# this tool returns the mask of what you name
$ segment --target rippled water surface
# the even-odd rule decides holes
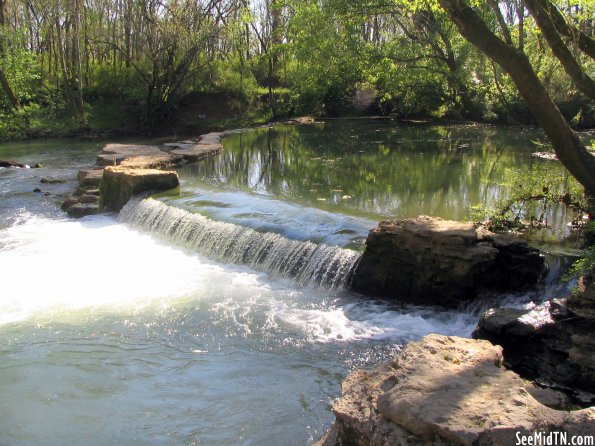
[[[340,392],[340,383],[351,368],[372,365],[395,354],[403,343],[432,332],[469,336],[477,320],[477,312],[440,311],[397,306],[338,289],[329,290],[258,266],[254,270],[241,259],[228,264],[231,253],[193,245],[192,229],[177,238],[172,231],[180,222],[164,224],[165,232],[109,214],[71,221],[56,206],[61,196],[74,188],[77,169],[91,164],[103,142],[48,141],[0,146],[0,158],[46,165],[41,169],[2,169],[0,178],[0,445],[260,445],[264,444],[305,445],[321,436],[333,420],[329,407]],[[229,136],[224,154],[201,166],[189,166],[182,170],[182,196],[161,196],[163,201],[226,223],[256,230],[245,232],[224,225],[222,231],[257,239],[257,232],[273,232],[291,242],[328,244],[332,253],[360,247],[362,239],[378,217],[436,213],[444,217],[459,218],[463,204],[496,191],[483,178],[503,165],[536,162],[529,156],[531,135],[513,131],[509,149],[495,145],[501,133],[490,128],[468,136],[462,128],[426,129],[419,133],[409,128],[391,128],[383,124],[338,124],[322,130],[318,127],[283,127]],[[64,179],[63,184],[39,185],[42,176]],[[408,138],[428,142],[427,150],[410,146]],[[443,138],[448,131],[448,148],[427,141]]]

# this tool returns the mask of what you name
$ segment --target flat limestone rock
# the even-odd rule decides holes
[[[175,149],[169,152],[171,155],[183,157],[184,160],[188,162],[195,162],[219,153],[222,149],[220,144],[201,144],[195,144],[188,148],[183,148]]]
[[[199,141],[199,143],[206,144],[216,144],[220,143],[221,137],[225,135],[224,134],[223,132],[211,132],[200,136]]]
[[[82,187],[94,187],[99,186],[103,175],[103,169],[87,169],[79,171],[78,175],[79,185]]]
[[[100,153],[96,159],[96,166],[102,166],[102,167],[119,165],[123,161],[130,157],[130,155],[124,154],[110,154]]]
[[[134,156],[127,158],[120,163],[120,166],[129,168],[146,169],[158,169],[167,168],[176,165],[182,160],[182,156],[161,152],[158,154],[152,155]]]
[[[568,435],[595,434],[595,408],[573,411],[555,410],[540,403],[530,393],[536,394],[531,384],[520,378],[517,374],[502,367],[502,349],[486,341],[436,335],[428,335],[418,342],[410,342],[393,361],[370,371],[359,370],[351,373],[343,383],[342,396],[332,407],[336,417],[334,428],[338,441],[323,443],[328,446],[335,444],[366,445],[507,445],[516,443],[516,434],[530,435],[534,432],[565,431]]]
[[[137,157],[159,157],[164,155],[164,153],[158,146],[126,144],[106,144],[98,156],[96,164],[102,166],[119,165],[130,158]]]
[[[102,148],[101,154],[113,154],[130,156],[134,156],[153,155],[159,154],[163,151],[157,146],[144,145],[126,144],[108,144]]]
[[[169,152],[170,151],[174,149],[190,149],[197,143],[195,142],[177,142],[173,143],[166,143],[164,144],[165,150]]]
[[[532,153],[533,158],[534,157],[548,160],[552,160],[557,161],[558,159],[556,154],[552,152],[536,152]]]
[[[100,208],[118,212],[128,201],[133,196],[140,193],[148,191],[158,192],[168,190],[179,186],[179,180],[177,172],[153,169],[138,169],[119,166],[115,167],[106,167],[100,189]]]

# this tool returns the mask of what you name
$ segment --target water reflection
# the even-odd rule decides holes
[[[410,126],[374,122],[340,121],[306,126],[284,125],[258,129],[225,137],[223,154],[204,163],[186,167],[180,172],[185,183],[185,198],[193,194],[193,187],[210,186],[267,195],[313,207],[376,219],[409,217],[425,214],[460,220],[469,217],[469,206],[503,197],[508,192],[502,183],[507,168],[528,169],[549,162],[530,156],[536,148],[531,141],[543,137],[537,130],[509,129],[475,125],[445,126]],[[564,170],[557,163],[555,169]]]

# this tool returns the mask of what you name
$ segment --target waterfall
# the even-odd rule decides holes
[[[184,247],[192,249],[208,257],[221,261],[247,265],[255,269],[268,272],[275,276],[291,277],[303,284],[311,284],[333,289],[344,287],[348,284],[361,254],[352,250],[304,241],[291,240],[276,233],[263,233],[242,226],[211,220],[203,216],[170,206],[159,201],[150,199],[132,199],[119,213],[119,221],[148,232],[154,233]]]

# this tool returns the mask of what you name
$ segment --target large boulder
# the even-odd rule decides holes
[[[345,445],[392,445],[509,445],[517,443],[518,436],[529,436],[535,433],[566,432],[568,436],[595,434],[595,408],[572,411],[551,408],[541,402],[559,401],[555,392],[537,388],[502,366],[502,349],[488,342],[440,335],[428,335],[418,342],[409,343],[393,361],[370,371],[359,370],[352,372],[343,383],[341,398],[334,403],[333,409],[336,419],[331,433],[319,443],[326,446]]]
[[[137,194],[148,191],[157,192],[168,190],[179,186],[179,180],[177,172],[151,169],[138,169],[115,166],[110,166],[105,168],[100,188],[100,207],[107,210],[118,211],[126,204],[131,197]]]
[[[352,288],[356,291],[416,304],[454,307],[474,298],[481,290],[514,290],[535,285],[545,268],[544,258],[538,251],[519,238],[478,229],[472,224],[421,216],[414,219],[383,221],[369,233],[364,254],[354,274]]]

